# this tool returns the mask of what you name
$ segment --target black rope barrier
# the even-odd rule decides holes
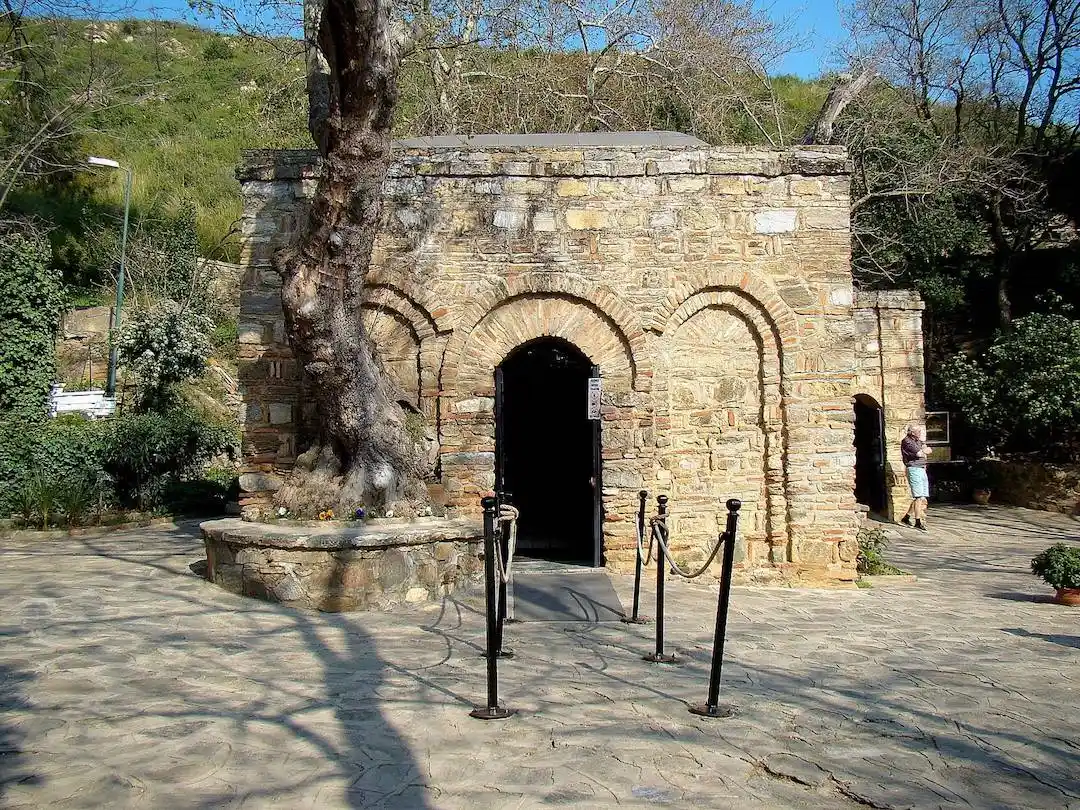
[[[484,524],[486,623],[487,704],[484,708],[476,707],[470,712],[470,716],[482,720],[505,719],[515,714],[516,710],[500,706],[498,698],[498,669],[499,647],[501,642],[497,606],[498,585],[496,571],[496,557],[497,553],[495,533],[495,525],[498,508],[498,498],[488,496],[481,500]]]
[[[515,655],[513,650],[504,646],[504,630],[508,617],[508,591],[509,577],[501,575],[505,572],[497,569],[496,574],[499,582],[498,595],[496,631],[496,647],[498,658],[511,658]],[[499,533],[498,537],[500,569],[509,564],[511,550],[509,544],[511,525],[508,521],[503,521],[501,513],[504,502],[508,502],[508,493],[499,492],[497,496],[498,501]]]

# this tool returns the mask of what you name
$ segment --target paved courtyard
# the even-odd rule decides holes
[[[739,709],[735,718],[708,721],[688,714],[686,704],[704,700],[716,588],[676,582],[669,589],[668,639],[684,662],[674,667],[646,664],[639,656],[651,650],[651,626],[521,623],[507,629],[518,657],[501,665],[503,701],[521,712],[509,721],[486,723],[468,718],[469,707],[483,701],[483,618],[474,599],[383,614],[306,614],[230,595],[197,577],[189,567],[203,558],[194,523],[122,532],[107,537],[0,542],[0,805],[13,807],[478,808],[659,806],[1080,808],[1080,611],[1049,604],[1050,590],[1026,571],[1031,555],[1061,538],[1080,543],[1080,520],[1032,511],[952,507],[933,510],[930,535],[899,530],[889,557],[920,580],[865,590],[734,589],[723,695]],[[631,578],[613,578],[628,606]]]

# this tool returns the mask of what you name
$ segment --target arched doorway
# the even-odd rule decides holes
[[[869,507],[872,512],[885,514],[887,501],[886,494],[884,427],[883,409],[871,396],[860,394],[855,396],[854,408],[855,418],[854,432],[855,436],[856,463],[855,468],[856,476],[855,491],[856,501]]]
[[[598,370],[576,346],[560,338],[542,338],[517,346],[496,369],[496,482],[498,490],[509,493],[511,502],[521,510],[518,531],[518,551],[522,556],[602,566],[600,535],[600,481],[599,420],[589,420],[587,408],[589,377],[599,376]]]

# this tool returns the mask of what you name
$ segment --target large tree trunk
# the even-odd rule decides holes
[[[363,505],[370,509],[419,507],[424,500],[425,455],[407,430],[405,415],[361,321],[361,305],[369,263],[380,220],[383,187],[391,154],[391,122],[396,99],[400,47],[391,28],[389,0],[331,0],[306,18],[317,30],[317,53],[309,58],[309,92],[312,97],[311,130],[323,156],[323,172],[312,200],[307,222],[297,242],[277,254],[274,260],[284,279],[282,298],[291,345],[303,364],[307,392],[317,404],[319,442],[303,455],[278,496],[278,502],[303,515],[333,507],[345,513]]]

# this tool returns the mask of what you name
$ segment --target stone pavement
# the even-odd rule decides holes
[[[651,626],[522,623],[507,630],[518,657],[501,665],[503,700],[521,712],[508,721],[485,723],[467,717],[469,707],[483,700],[483,620],[475,599],[376,614],[306,614],[232,595],[198,578],[188,567],[202,558],[194,524],[114,533],[109,537],[0,542],[0,805],[15,807],[478,808],[659,806],[742,807],[1080,807],[1080,611],[1049,604],[1049,589],[1026,571],[1031,555],[1060,538],[1080,543],[1080,520],[1029,510],[954,508],[932,510],[932,534],[898,531],[891,558],[920,577],[917,583],[858,590],[734,589],[723,696],[738,706],[736,718],[709,721],[688,714],[685,703],[704,700],[716,589],[682,582],[669,587],[668,638],[685,663],[675,667],[645,664],[639,656],[651,649]],[[630,577],[614,578],[628,604]]]

